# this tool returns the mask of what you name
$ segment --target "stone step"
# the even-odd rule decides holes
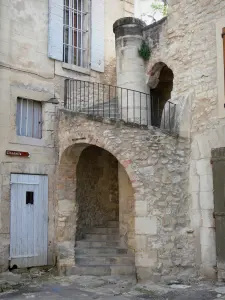
[[[86,234],[85,235],[85,240],[94,241],[119,241],[119,235],[117,234],[104,234],[92,233],[88,233]]]
[[[123,265],[121,264],[128,265],[134,265],[134,258],[133,256],[125,255],[115,255],[93,256],[95,257],[92,256],[76,255],[75,258],[76,265]]]
[[[119,234],[119,228],[115,227],[96,227],[91,229],[90,229],[86,232],[89,233],[107,234]]]
[[[70,275],[83,275],[102,276],[113,276],[122,275],[134,275],[135,273],[135,268],[132,264],[132,266],[122,265],[92,265],[86,266],[78,265],[76,266],[71,268],[70,273]]]
[[[120,246],[120,242],[118,241],[95,241],[81,240],[76,242],[76,248],[99,248],[104,247],[108,248],[113,247],[118,247]]]
[[[119,228],[119,221],[108,221],[107,224],[108,229],[109,227],[112,228],[110,227],[115,227]]]
[[[113,256],[113,255],[120,254],[127,254],[129,250],[125,248],[108,247],[92,248],[77,248],[76,246],[75,250],[75,254],[78,255],[94,255],[109,254]]]

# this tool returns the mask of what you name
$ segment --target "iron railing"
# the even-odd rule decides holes
[[[65,84],[64,107],[69,110],[89,115],[98,118],[107,118],[116,121],[122,121],[125,123],[132,125],[138,125],[144,127],[152,126],[161,128],[171,132],[173,131],[175,122],[175,110],[176,106],[174,103],[167,101],[163,109],[160,100],[152,97],[148,94],[134,90],[98,83],[78,80],[66,79]]]

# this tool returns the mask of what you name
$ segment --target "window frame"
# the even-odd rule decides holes
[[[42,138],[42,133],[43,127],[42,129],[43,119],[43,111],[42,102],[31,99],[21,97],[17,97],[16,114],[16,132],[17,136],[21,136],[41,140]],[[32,113],[32,128],[29,133],[29,117]],[[35,117],[35,104],[38,109],[38,113]],[[24,107],[27,107],[25,108],[26,110],[24,115],[23,111]],[[37,131],[35,131],[35,128],[37,128]],[[25,126],[25,128],[22,127]],[[25,105],[24,103],[25,100]],[[36,119],[34,118],[37,117]]]
[[[63,62],[71,65],[76,67],[88,69],[90,66],[90,20],[91,22],[90,13],[90,5],[89,0],[64,0],[63,7]],[[76,56],[76,62],[74,59]]]

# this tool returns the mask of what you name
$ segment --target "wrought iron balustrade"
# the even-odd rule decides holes
[[[161,107],[160,103],[160,99],[154,99],[149,94],[138,91],[100,83],[77,80],[66,79],[65,84],[64,107],[69,110],[89,115],[89,116],[107,118],[116,121],[120,120],[131,125],[137,125],[145,127],[154,126],[171,132],[174,126],[175,112],[176,105],[168,101],[164,107]]]

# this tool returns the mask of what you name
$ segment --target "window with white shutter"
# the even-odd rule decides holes
[[[63,54],[63,61],[67,63],[73,64],[82,67],[87,68],[89,64],[88,56],[89,54],[88,48],[89,30],[88,31],[89,20],[88,5],[85,4],[89,2],[86,0],[64,0],[64,31]]]
[[[48,56],[53,59],[61,61],[63,61],[63,8],[64,0],[49,0],[49,24],[48,45]]]
[[[50,58],[58,60],[81,67],[86,68],[90,67],[94,70],[100,72],[104,72],[104,0],[49,0],[49,48],[48,52]]]
[[[16,123],[17,135],[19,136],[23,136],[41,139],[42,137],[42,106],[41,102],[36,101],[28,99],[21,98],[17,98],[17,104]]]

